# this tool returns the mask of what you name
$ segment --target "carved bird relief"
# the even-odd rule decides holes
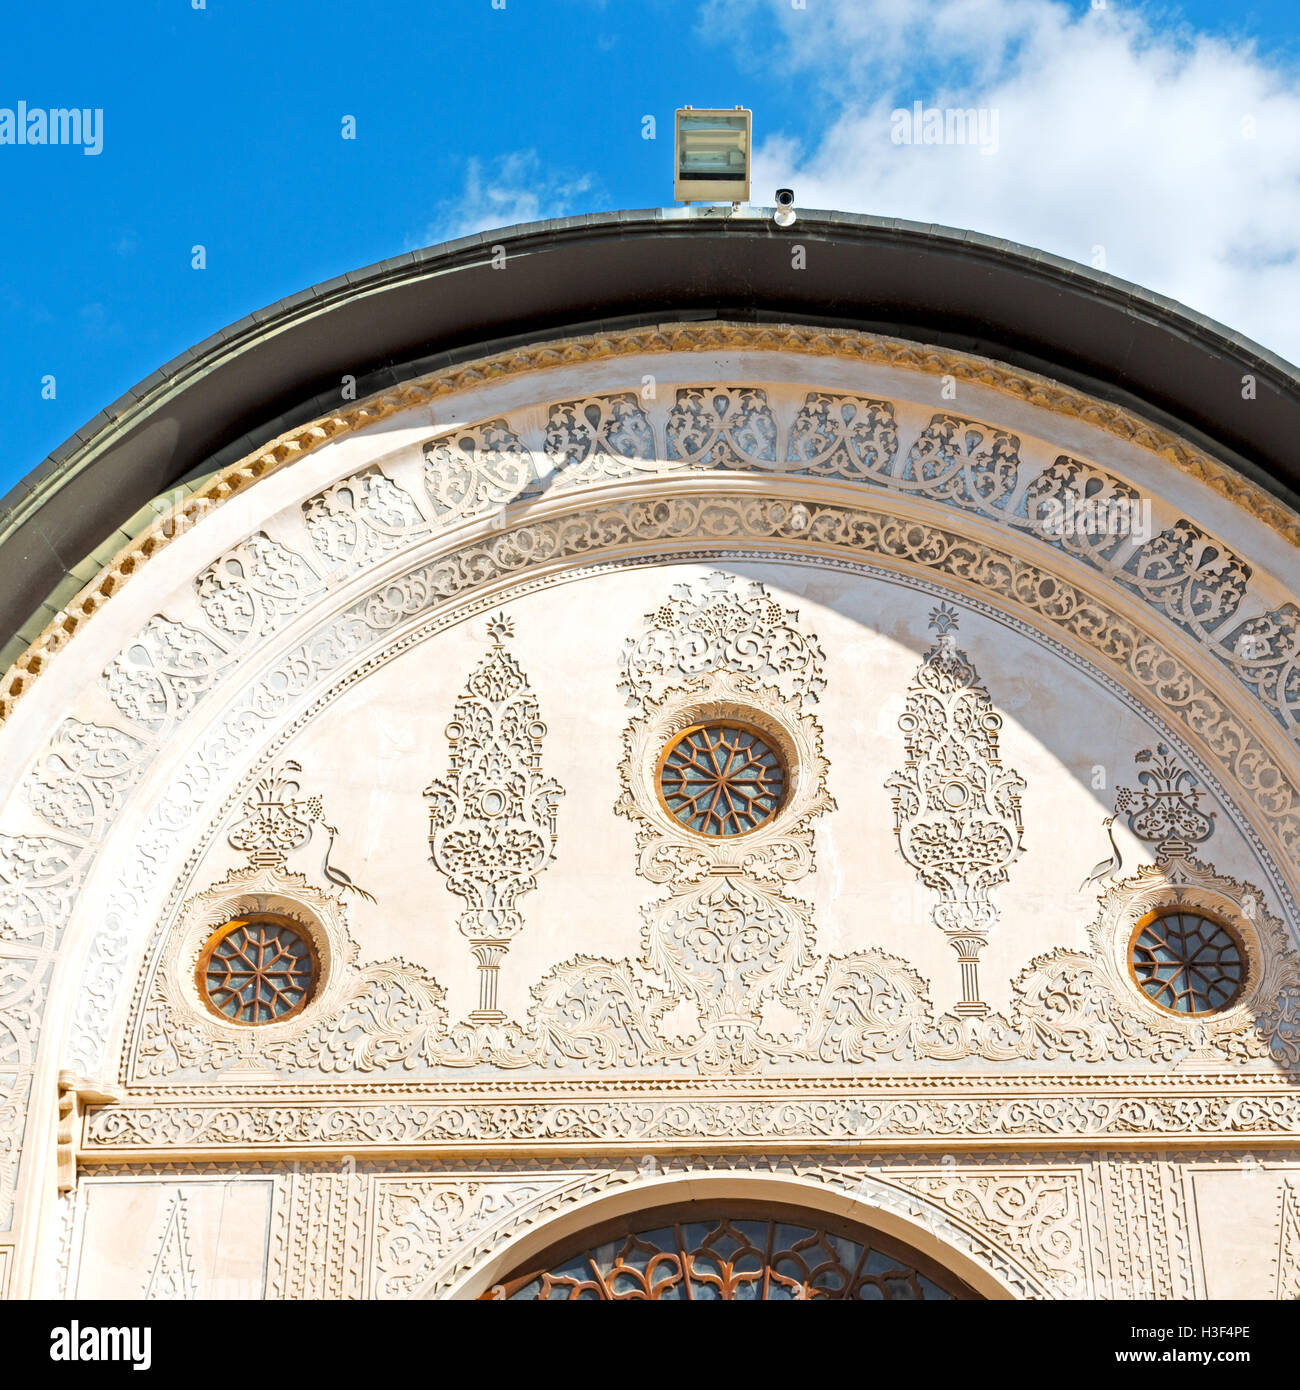
[[[1122,861],[1121,853],[1115,842],[1112,827],[1116,816],[1112,814],[1103,821],[1113,852],[1109,858],[1099,862],[1084,879],[1078,891],[1082,893],[1093,883],[1119,873]]]

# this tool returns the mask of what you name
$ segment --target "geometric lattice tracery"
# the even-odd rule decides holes
[[[786,788],[786,772],[780,755],[751,727],[723,721],[715,721],[684,730],[667,748],[659,764],[659,791],[664,805],[678,821],[700,834],[716,837],[738,836],[765,823],[780,807]]]
[[[666,1212],[661,1225],[645,1230],[646,1214],[625,1220],[609,1237],[505,1280],[495,1297],[513,1301],[788,1301],[796,1300],[913,1301],[970,1298],[973,1291],[917,1253],[866,1231],[839,1234],[822,1226],[806,1225],[807,1212],[787,1219],[721,1214],[706,1217]]]
[[[284,1020],[299,1012],[308,1002],[316,982],[317,962],[314,949],[305,935],[284,919],[265,915],[232,920],[213,934],[202,952],[195,972],[200,995],[212,1010],[230,1021],[247,1025],[264,1024]]]
[[[1246,968],[1239,942],[1226,927],[1198,912],[1175,910],[1160,911],[1143,920],[1133,934],[1130,956],[1132,970],[1139,987],[1152,1001],[1171,1012],[1188,1015],[1211,1013],[1224,1009],[1236,999],[1244,983]]]

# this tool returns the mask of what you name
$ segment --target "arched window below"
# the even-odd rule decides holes
[[[488,1300],[608,1301],[623,1300],[729,1301],[804,1300],[904,1301],[974,1299],[981,1297],[958,1277],[919,1252],[874,1230],[804,1209],[742,1202],[691,1203],[635,1213],[570,1236],[532,1259],[482,1297]]]

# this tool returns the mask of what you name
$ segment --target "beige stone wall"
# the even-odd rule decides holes
[[[542,1163],[517,1160],[482,1169],[468,1164],[355,1163],[128,1172],[87,1178],[69,1202],[61,1278],[69,1297],[362,1298],[475,1297],[556,1240],[623,1213],[685,1198],[772,1201],[856,1219],[903,1239],[957,1272],[983,1296],[1082,1299],[1295,1298],[1300,1277],[1300,1158],[1293,1152],[1228,1162],[1208,1154],[1045,1153],[997,1156],[880,1153],[869,1160],[813,1154],[713,1157],[685,1154],[610,1161],[584,1156]]]
[[[1183,443],[1047,383],[867,339],[836,353],[739,329],[732,344],[637,341],[431,384],[361,419],[328,422],[294,457],[177,528],[49,661],[3,723],[2,950],[21,991],[12,1084],[0,1115],[0,1276],[22,1291],[467,1297],[558,1219],[598,1219],[604,1194],[646,1203],[665,1162],[723,1195],[762,1180],[888,1226],[987,1289],[1019,1296],[1273,1297],[1290,1284],[1287,1163],[1297,1124],[1296,710],[1286,677],[1295,552],[1275,507]],[[703,845],[664,814],[653,792],[653,761],[674,733],[704,715],[744,718],[784,753],[793,785],[786,807],[743,846]],[[287,913],[312,935],[324,968],[315,999],[298,1017],[257,1030],[221,1025],[194,996],[194,960],[215,924],[258,905]],[[1220,1016],[1183,1020],[1151,1007],[1127,976],[1127,937],[1143,912],[1172,902],[1210,912],[1237,930],[1252,970],[1242,998]],[[496,823],[476,799],[473,728],[504,727],[496,757],[523,792],[506,819],[533,847],[500,852],[467,873],[430,832],[431,804],[482,843]],[[906,809],[951,734],[965,751],[950,828],[983,836],[957,871],[921,876],[925,818]],[[1043,529],[1040,509],[1093,499],[1138,522],[1138,535]]]

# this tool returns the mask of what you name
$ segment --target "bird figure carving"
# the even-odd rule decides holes
[[[1112,853],[1108,859],[1099,862],[1084,879],[1078,891],[1082,893],[1093,883],[1117,873],[1121,867],[1122,856],[1115,842],[1112,827],[1116,816],[1112,815],[1105,819],[1103,823],[1110,841]]]
[[[368,901],[375,902],[375,898],[355,883],[345,871],[333,867],[330,863],[330,857],[338,831],[335,827],[327,824],[321,820],[321,826],[328,833],[329,839],[322,862],[322,874],[331,883],[345,891],[353,892]]]

